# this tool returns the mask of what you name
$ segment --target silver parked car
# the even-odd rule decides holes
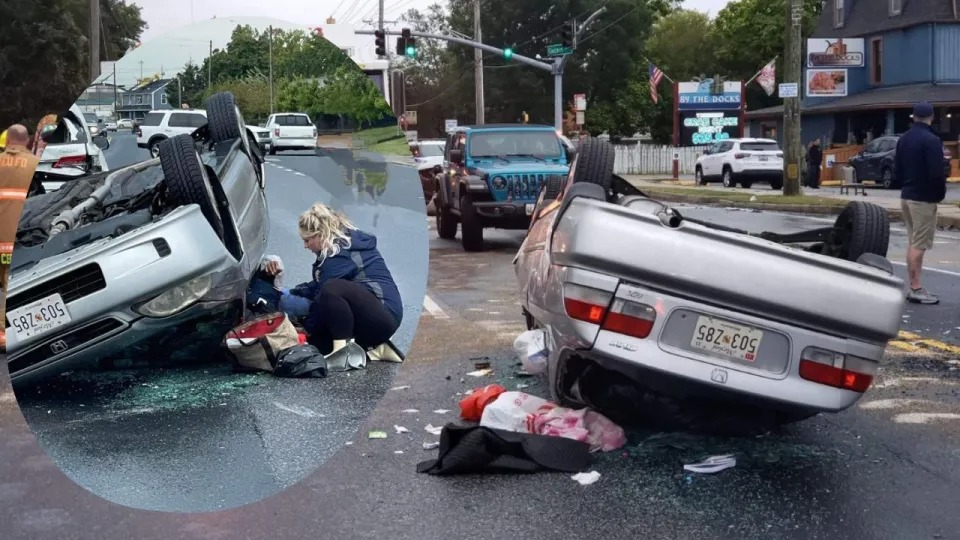
[[[652,200],[613,173],[613,150],[609,143],[590,138],[582,143],[569,177],[543,186],[527,236],[514,261],[527,327],[544,329],[549,352],[548,375],[552,398],[562,403],[603,407],[595,397],[603,393],[612,402],[644,408],[657,403],[677,407],[696,402],[710,405],[703,411],[743,411],[748,418],[769,420],[774,425],[803,419],[819,413],[843,411],[858,401],[871,384],[889,340],[898,335],[905,300],[903,281],[894,275],[886,257],[890,221],[882,207],[858,201],[849,204],[832,227],[788,235],[750,233],[683,217],[677,210]],[[612,396],[611,386],[628,379],[635,393]]]
[[[91,364],[118,354],[139,355],[151,345],[159,355],[174,355],[184,343],[209,338],[215,348],[225,332],[245,315],[245,294],[265,252],[269,229],[263,161],[255,135],[247,128],[230,92],[214,94],[207,102],[208,123],[191,134],[178,135],[161,143],[159,157],[117,170],[79,178],[57,191],[26,199],[12,260],[6,319],[9,371],[14,384]],[[220,327],[204,335],[200,330],[211,325]]]

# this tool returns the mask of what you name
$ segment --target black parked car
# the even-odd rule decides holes
[[[900,135],[881,136],[867,144],[863,150],[849,160],[849,165],[854,169],[853,183],[861,183],[865,180],[872,180],[886,189],[900,189],[895,180],[895,168],[894,168],[896,148]],[[951,156],[949,151],[944,146],[943,155],[944,172],[949,178],[951,166],[950,162]]]

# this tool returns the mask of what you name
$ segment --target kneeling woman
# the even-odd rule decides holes
[[[351,340],[363,348],[373,360],[400,361],[388,342],[402,322],[403,308],[400,293],[384,260],[377,248],[376,236],[357,229],[344,215],[318,202],[299,217],[299,233],[306,248],[318,256],[312,267],[313,280],[283,291],[280,307],[292,317],[302,317],[303,327],[308,336],[308,342],[317,347],[325,356],[338,351]]]

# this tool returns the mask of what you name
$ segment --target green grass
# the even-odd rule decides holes
[[[410,156],[410,151],[409,146],[403,134],[394,126],[387,127],[368,129],[355,132],[354,135],[355,146],[361,147],[369,151],[382,154],[401,155]]]
[[[846,205],[849,201],[837,198],[808,196],[809,195],[785,196],[781,194],[757,195],[751,193],[735,192],[728,192],[717,190],[690,188],[644,188],[643,192],[655,197],[657,193],[715,199],[719,202],[723,201],[736,203],[789,205],[802,206],[832,206],[841,207]]]

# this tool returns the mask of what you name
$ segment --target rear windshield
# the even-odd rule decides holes
[[[308,126],[312,125],[309,118],[304,115],[280,115],[275,118],[275,122],[277,125],[290,126]]]
[[[444,152],[444,146],[440,145],[428,144],[423,144],[419,146],[421,155],[425,157],[434,157],[443,156]]]
[[[141,126],[159,126],[163,118],[163,113],[148,113],[142,120],[140,123]]]
[[[745,142],[740,144],[740,149],[746,151],[779,151],[779,147],[776,143],[758,142]]]

